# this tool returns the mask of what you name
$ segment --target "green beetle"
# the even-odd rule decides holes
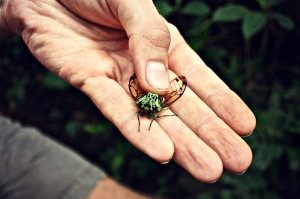
[[[132,97],[135,101],[137,106],[139,107],[139,111],[137,112],[138,124],[138,131],[140,131],[140,121],[139,117],[146,115],[150,119],[152,119],[148,129],[149,131],[154,120],[161,117],[172,116],[177,116],[175,115],[157,115],[158,112],[168,109],[174,102],[182,96],[187,86],[187,81],[185,77],[181,76],[177,77],[170,82],[170,86],[168,91],[166,95],[161,96],[155,93],[149,92],[147,93],[142,90],[138,82],[136,75],[134,73],[129,80],[129,90]]]

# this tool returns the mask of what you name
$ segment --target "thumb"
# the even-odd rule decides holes
[[[129,38],[129,48],[133,64],[139,83],[143,89],[142,90],[155,92],[159,94],[163,94],[167,91],[169,86],[168,67],[168,50],[170,45],[171,39],[170,33],[162,16],[161,17],[151,0],[140,0],[136,2],[120,0],[117,5],[118,15],[119,19]]]

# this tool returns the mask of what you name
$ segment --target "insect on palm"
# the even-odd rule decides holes
[[[130,77],[129,83],[129,90],[132,97],[135,101],[137,106],[139,107],[139,111],[137,112],[138,126],[138,131],[140,131],[140,116],[146,115],[151,121],[148,130],[150,130],[152,124],[155,119],[163,117],[172,116],[176,116],[175,114],[167,115],[157,115],[160,111],[168,109],[172,104],[182,96],[185,90],[187,85],[187,81],[185,77],[181,76],[177,77],[170,82],[170,86],[168,91],[166,95],[161,96],[155,93],[149,92],[147,93],[142,90],[138,82],[136,75],[135,74]]]

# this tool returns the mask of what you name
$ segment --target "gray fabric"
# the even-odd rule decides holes
[[[35,128],[23,127],[16,123],[14,123],[0,115],[0,199],[85,199],[98,182],[105,176],[104,172],[92,165],[72,151],[41,134]]]

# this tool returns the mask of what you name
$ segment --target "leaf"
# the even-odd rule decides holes
[[[206,3],[197,1],[192,1],[188,3],[181,11],[181,13],[190,15],[199,16],[204,16],[209,14],[210,13],[210,9]]]
[[[175,0],[175,6],[178,7],[180,6],[183,0]]]
[[[80,124],[79,126],[79,123],[76,121],[72,120],[70,121],[65,125],[64,129],[68,135],[72,138],[75,138],[78,132]]]
[[[223,7],[221,7],[214,12],[213,17],[213,21],[220,22],[233,22],[238,21],[243,19],[245,15],[246,14],[248,13],[248,9],[246,7],[239,5],[227,5]]]
[[[121,154],[116,154],[112,159],[111,165],[111,169],[115,172],[116,172],[123,166],[124,162],[124,156]]]
[[[63,90],[61,89],[65,89],[70,86],[69,85],[68,83],[67,83],[63,80],[52,73],[50,72],[48,72],[44,78],[43,81],[43,85],[48,88],[56,89]]]
[[[228,175],[223,175],[221,179],[220,180],[221,182],[226,184],[227,185],[232,185],[238,189],[243,192],[244,191],[248,189],[255,190],[255,189],[258,190],[267,186],[267,181],[262,176],[254,174],[250,175],[247,175],[247,174],[239,176],[239,178],[237,178],[227,174]],[[256,183],[253,183],[254,182]]]
[[[284,0],[257,0],[257,1],[260,5],[262,8],[267,8],[272,7],[278,4]]]
[[[294,29],[295,26],[294,23],[291,18],[288,17],[279,13],[274,13],[270,16],[274,19],[277,20],[278,24],[283,28],[287,30],[291,30],[290,31]]]
[[[257,12],[248,12],[243,21],[242,28],[243,34],[246,39],[248,39],[257,33],[262,30],[262,29],[265,25],[267,21],[267,16],[261,13]]]
[[[287,152],[289,160],[289,166],[292,171],[297,171],[300,167],[300,161],[299,159],[300,155],[300,151],[296,148],[288,147],[287,150]]]
[[[270,144],[265,143],[260,145],[257,152],[254,155],[253,163],[253,167],[254,167],[262,171],[263,171],[271,167],[275,160],[276,160],[279,158],[280,158],[284,151],[284,147],[280,145]]]
[[[188,40],[188,44],[192,47],[192,49],[196,51],[196,52],[203,48],[204,44],[204,41],[200,39],[196,38],[192,38]]]
[[[281,105],[281,93],[279,92],[282,92],[275,89],[273,89],[273,91],[270,97],[269,106],[269,110],[276,110],[280,109]],[[273,112],[272,113],[273,115]]]
[[[29,77],[24,75],[25,76],[19,77],[16,76],[11,78],[13,84],[6,92],[6,97],[10,100],[14,99],[20,101],[21,101],[25,98],[26,94],[26,87],[29,83],[30,82],[30,78]]]
[[[264,191],[262,198],[273,199],[280,199],[281,197],[277,195],[278,193],[270,191]]]
[[[101,124],[92,124],[88,123],[83,125],[83,129],[84,131],[89,133],[92,134],[98,135],[104,133],[106,131],[106,127],[105,125],[100,123]]]
[[[97,123],[99,124],[87,123],[82,126],[82,127],[84,131],[91,134],[98,135],[105,133],[112,130],[114,127],[115,126],[111,123],[108,122],[104,123]]]
[[[217,47],[211,46],[213,47],[209,47],[205,49],[204,54],[207,59],[211,62],[217,66],[222,67],[222,60],[227,54],[226,50],[223,48]]]
[[[172,6],[165,1],[157,1],[155,4],[159,12],[162,16],[166,17],[172,14],[174,10]]]

